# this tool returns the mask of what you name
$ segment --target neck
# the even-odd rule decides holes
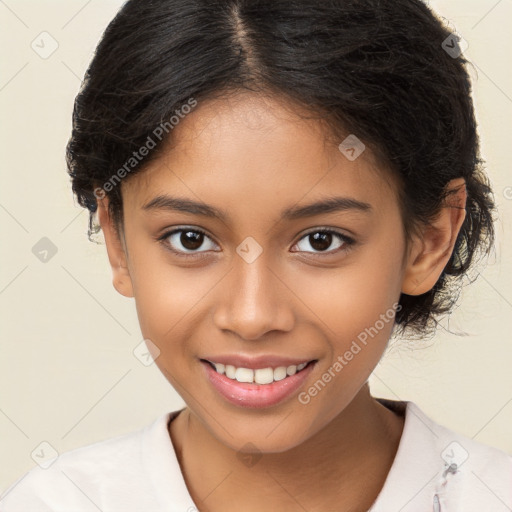
[[[186,407],[170,425],[170,433],[186,483],[192,498],[202,512],[241,510],[246,512],[259,511],[264,509],[289,511],[302,510],[314,511],[328,510],[367,511],[378,496],[394,459],[402,434],[404,418],[397,415],[372,398],[366,384],[348,406],[323,429],[300,445],[284,452],[259,454],[240,454],[217,440]]]

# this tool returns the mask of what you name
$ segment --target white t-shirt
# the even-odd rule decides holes
[[[0,498],[0,512],[194,512],[198,510],[188,492],[168,430],[168,422],[181,411],[166,414],[139,431],[109,439],[63,453],[46,469],[37,466],[15,481]],[[394,401],[377,398],[386,407],[405,414],[404,428],[396,455],[384,486],[369,512],[512,512],[512,456],[458,434],[434,422],[412,401]]]

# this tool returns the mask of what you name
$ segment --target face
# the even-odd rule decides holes
[[[122,184],[126,275],[113,282],[123,295],[134,296],[142,333],[150,342],[158,367],[184,400],[195,418],[216,438],[236,450],[250,441],[263,452],[280,452],[299,445],[330,423],[357,395],[382,356],[391,333],[393,312],[403,285],[406,247],[395,187],[389,175],[373,163],[369,149],[351,161],[334,145],[326,142],[326,127],[316,120],[302,119],[276,99],[244,95],[200,104],[173,131],[173,143],[147,169]],[[235,366],[235,379],[220,375],[207,361]],[[269,384],[239,383],[257,375],[259,381],[272,380]],[[293,368],[300,363],[309,363],[300,372]],[[271,372],[267,368],[286,367],[283,379],[283,369]]]

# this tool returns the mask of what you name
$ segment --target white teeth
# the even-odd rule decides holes
[[[237,368],[235,372],[235,377],[237,381],[250,383],[254,382],[254,370],[245,368]]]
[[[270,368],[267,368],[263,369],[258,369],[254,371],[254,382],[258,384],[268,384],[273,382],[274,378],[274,371]]]
[[[287,375],[287,368],[285,367],[279,367],[274,370],[274,380],[277,381],[284,379]]]
[[[229,378],[235,380],[235,377],[236,369],[234,366],[230,365],[226,365],[225,368],[225,375]]]
[[[308,363],[302,363],[298,365],[282,366],[274,369],[269,367],[255,370],[242,367],[238,368],[232,365],[225,365],[221,363],[212,363],[219,374],[224,374],[230,379],[245,383],[254,383],[262,385],[282,380],[289,376],[291,376],[302,370]]]
[[[292,365],[287,367],[287,373],[289,376],[294,375],[297,371],[297,367],[296,365]]]

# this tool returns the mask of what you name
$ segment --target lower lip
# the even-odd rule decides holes
[[[263,408],[275,405],[283,401],[294,393],[303,383],[308,377],[317,361],[311,363],[301,371],[280,381],[276,381],[270,384],[261,385],[252,383],[243,383],[230,379],[214,370],[209,363],[201,361],[209,380],[217,391],[227,400],[231,403],[240,407],[253,408]]]

